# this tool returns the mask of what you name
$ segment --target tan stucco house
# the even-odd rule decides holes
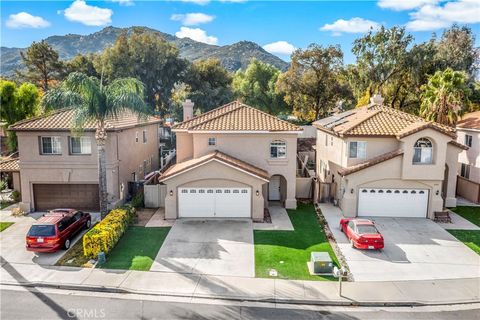
[[[457,193],[459,196],[475,203],[480,203],[480,111],[465,114],[457,124],[457,142],[462,143],[470,148],[461,152],[459,156]]]
[[[82,133],[72,134],[71,130],[74,113],[73,109],[62,109],[47,115],[22,121],[10,126],[9,130],[15,131],[18,138],[20,181],[21,188],[22,208],[27,211],[43,211],[54,208],[67,207],[89,210],[98,210],[99,204],[97,152],[95,137],[95,123],[87,123]],[[152,117],[141,119],[130,113],[124,113],[113,119],[107,120],[107,142],[106,146],[107,190],[110,207],[123,202],[128,193],[128,182],[142,179],[145,174],[158,168],[159,154],[158,128],[160,119]]]
[[[177,153],[177,164],[168,169],[158,180],[166,185],[165,216],[168,219],[191,217],[212,218],[251,218],[255,220],[263,220],[264,210],[269,201],[277,201],[287,208],[296,208],[296,188],[297,138],[302,128],[237,101],[232,102],[196,117],[192,115],[193,104],[187,101],[184,105],[184,121],[171,128],[176,135]]]
[[[434,212],[441,211],[445,207],[456,207],[456,183],[458,154],[467,147],[457,142],[455,129],[432,122],[428,122],[421,118],[383,105],[383,98],[374,95],[369,105],[337,114],[314,123],[317,129],[317,183],[316,201],[330,200],[339,205],[345,216],[353,217],[358,216],[414,217],[433,218]]]

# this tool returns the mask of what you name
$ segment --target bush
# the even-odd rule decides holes
[[[11,195],[11,197],[12,201],[17,202],[19,202],[21,197],[21,195],[19,191],[15,190],[14,190]]]
[[[8,185],[7,181],[2,179],[1,181],[0,179],[0,191],[4,191],[3,190],[7,189]]]
[[[144,196],[143,191],[139,191],[133,198],[131,201],[131,205],[136,208],[143,207],[144,207]]]
[[[83,236],[83,249],[85,257],[93,258],[97,258],[99,252],[109,253],[115,246],[135,216],[135,209],[131,206],[124,206],[120,208],[117,208],[109,212],[103,220],[97,224]]]

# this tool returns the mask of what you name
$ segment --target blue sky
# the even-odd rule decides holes
[[[406,26],[418,42],[427,40],[434,31],[440,36],[442,30],[454,23],[466,24],[471,26],[477,36],[477,47],[480,42],[480,0],[441,1],[437,0],[389,0],[367,1],[273,1],[218,0],[148,1],[124,0],[98,1],[7,1],[1,2],[1,45],[9,47],[26,47],[33,41],[37,41],[52,35],[64,35],[69,33],[88,34],[98,31],[107,26],[124,27],[138,25],[145,26],[182,37],[190,37],[196,40],[219,45],[231,44],[241,40],[248,40],[256,42],[283,59],[288,61],[289,53],[295,48],[303,48],[314,42],[324,45],[340,44],[345,54],[345,63],[353,62],[354,58],[350,51],[353,40],[361,35],[371,27],[376,28],[381,25],[389,27],[396,25]]]

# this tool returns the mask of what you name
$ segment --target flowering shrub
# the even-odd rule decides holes
[[[117,243],[125,231],[128,226],[132,221],[135,215],[135,208],[129,206],[125,206],[120,208],[117,208],[109,212],[103,220],[97,224],[83,236],[83,249],[85,257],[96,258],[99,252],[109,253]]]

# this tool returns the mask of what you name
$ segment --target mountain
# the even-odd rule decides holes
[[[235,43],[231,45],[219,46],[211,45],[195,41],[188,38],[181,38],[146,27],[133,27],[125,28],[107,27],[99,31],[88,35],[68,34],[64,36],[52,36],[45,39],[53,48],[59,52],[59,55],[62,60],[70,60],[78,54],[97,53],[101,52],[107,47],[113,45],[118,36],[123,32],[131,33],[135,28],[144,30],[158,35],[162,37],[167,41],[173,43],[180,50],[180,55],[190,61],[208,58],[218,58],[228,71],[235,71],[241,68],[244,69],[252,58],[256,58],[261,61],[271,64],[283,71],[288,68],[288,63],[269,53],[256,43],[248,41],[243,41]],[[0,47],[1,62],[0,66],[2,75],[8,76],[13,74],[16,68],[21,68],[22,62],[19,52],[27,48],[14,48]]]

